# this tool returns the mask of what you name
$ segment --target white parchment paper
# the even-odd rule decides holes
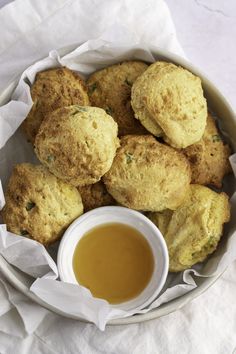
[[[0,209],[4,204],[4,191],[13,167],[16,163],[25,162],[38,163],[31,144],[27,142],[19,127],[29,111],[32,105],[30,93],[30,86],[34,81],[37,72],[53,67],[65,66],[77,71],[85,78],[91,73],[108,65],[128,59],[138,59],[153,63],[156,59],[148,48],[133,39],[133,46],[129,46],[132,38],[128,38],[127,44],[117,38],[117,43],[113,43],[105,40],[94,40],[88,41],[66,56],[60,57],[57,51],[51,51],[48,57],[34,64],[24,71],[9,103],[0,108],[0,176],[2,183],[0,187]],[[47,303],[69,314],[78,316],[94,323],[102,330],[110,319],[132,315],[133,313],[112,308],[105,300],[93,298],[90,291],[80,286],[58,281],[58,274],[56,264],[43,246],[35,241],[8,232],[5,225],[0,225],[0,252],[7,261],[36,279],[31,286],[30,290]],[[236,223],[231,217],[231,221],[227,226],[219,248],[206,262],[182,273],[169,275],[161,295],[146,309],[139,312],[144,313],[186,293],[197,287],[200,277],[210,277],[223,271],[236,257]],[[232,215],[236,215],[236,194],[232,194],[235,191],[231,188]],[[236,154],[231,157],[232,166],[236,175]]]

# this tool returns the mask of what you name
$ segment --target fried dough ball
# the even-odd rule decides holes
[[[210,114],[208,114],[207,125],[202,139],[198,142],[184,149],[183,148],[183,152],[189,160],[192,172],[192,183],[199,184],[207,185],[211,184],[218,188],[221,188],[223,178],[226,174],[230,173],[231,169],[229,161],[229,157],[231,152],[229,146],[223,142],[220,136],[213,118]]]
[[[67,68],[56,68],[37,73],[35,81],[31,88],[31,96],[34,103],[31,110],[22,125],[23,128],[29,140],[34,144],[35,137],[43,120],[47,114],[58,108],[75,104],[78,104],[82,106],[86,106],[90,105],[86,87],[82,79],[79,75]]]
[[[105,175],[103,179],[108,191],[118,203],[133,209],[147,211],[159,211],[167,208],[172,209],[176,209],[183,201],[189,191],[191,175],[189,163],[183,154],[168,146],[160,143],[151,135],[146,135],[140,136],[131,135],[121,138],[121,146],[118,150],[111,168]]]
[[[200,140],[204,132],[207,116],[207,108],[206,101],[204,97],[200,79],[188,71],[171,63],[161,62],[156,62],[150,66],[144,73],[139,76],[132,87],[131,102],[135,115],[149,132],[157,136],[163,136],[164,140],[170,145],[177,148],[184,148]]]
[[[224,193],[217,193],[206,187],[192,184],[191,191],[188,197],[180,207],[174,211],[166,210],[161,213],[149,213],[148,216],[160,229],[165,239],[168,248],[170,261],[169,269],[172,273],[184,270],[199,262],[204,261],[208,255],[215,250],[222,235],[223,229],[223,224],[229,221],[230,217],[230,206],[228,196]]]
[[[14,233],[31,238],[45,245],[51,244],[61,237],[65,230],[73,220],[80,216],[83,212],[83,205],[79,191],[74,187],[60,180],[53,175],[43,165],[34,165],[26,163],[16,165],[10,178],[7,189],[6,196],[6,203],[2,212],[3,222],[7,224],[7,229]]]
[[[114,119],[118,123],[119,136],[130,134],[143,134],[147,133],[143,126],[135,119],[133,110],[132,109],[130,101],[132,85],[138,76],[144,72],[148,67],[145,63],[138,61],[129,61],[113,65],[92,74],[87,82],[89,97],[92,105],[105,109]]]
[[[93,209],[104,206],[115,205],[117,204],[115,200],[113,198],[108,192],[103,182],[100,181],[96,183],[89,185],[78,187],[78,189],[81,195],[84,207],[84,211],[86,212]]]
[[[35,140],[35,152],[41,162],[48,167],[51,172],[56,176],[76,186],[90,184],[97,182],[111,167],[119,142],[117,135],[118,130],[117,125],[111,116],[110,116],[102,109],[94,107],[83,107],[75,105],[62,108],[56,110],[46,117],[41,126]]]
[[[164,210],[160,212],[150,212],[145,215],[157,226],[164,237],[166,235],[168,228],[170,222],[173,214],[173,210],[167,209]]]

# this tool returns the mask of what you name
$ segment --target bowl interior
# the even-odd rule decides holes
[[[203,74],[190,63],[183,59],[173,54],[156,47],[150,47],[155,60],[163,60],[171,62],[184,67],[201,78],[205,96],[207,99],[209,107],[217,116],[221,118],[220,127],[228,136],[231,145],[234,151],[236,151],[236,121],[235,114],[226,100],[216,87],[210,82],[204,74]],[[117,325],[142,322],[151,319],[160,317],[176,310],[180,308],[193,299],[202,293],[215,282],[222,273],[208,278],[195,278],[198,287],[186,294],[144,314],[141,314],[125,318],[110,321],[108,324]],[[47,304],[30,291],[30,287],[34,280],[34,279],[7,263],[5,259],[0,254],[0,269],[11,284],[31,299],[41,305],[50,310],[66,317],[70,317],[74,319],[83,320],[77,316],[68,316],[68,314],[54,307]],[[9,100],[18,80],[10,83],[8,87],[0,95],[0,105],[5,104]],[[79,44],[59,50],[59,53],[63,55],[76,48]]]

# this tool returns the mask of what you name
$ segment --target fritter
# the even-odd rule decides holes
[[[56,176],[76,186],[91,184],[97,182],[111,167],[119,142],[117,135],[118,130],[116,122],[103,109],[94,107],[83,107],[75,105],[58,109],[54,111],[46,117],[41,126],[35,140],[35,152],[41,162],[48,167],[51,172]]]
[[[172,273],[184,270],[199,262],[205,261],[203,260],[216,249],[223,232],[223,224],[229,221],[230,217],[230,206],[228,196],[224,193],[218,193],[204,186],[192,184],[190,193],[181,206],[174,211],[165,210],[161,213],[149,213],[148,216],[160,229],[165,239],[168,248],[170,261],[169,269]]]
[[[139,76],[132,87],[131,103],[136,116],[148,131],[157,136],[163,136],[164,140],[170,145],[177,148],[184,148],[200,140],[203,135],[205,129],[207,116],[207,108],[206,101],[204,97],[200,79],[187,70],[170,63],[162,62],[156,62],[150,66],[144,73]]]
[[[129,135],[121,138],[121,146],[118,150],[111,168],[105,175],[103,179],[108,191],[118,203],[133,209],[147,211],[159,211],[167,208],[172,209],[176,209],[183,201],[189,191],[191,175],[190,167],[188,161],[182,153],[164,144],[159,143],[153,136],[149,135],[137,136],[139,135]]]
[[[117,123],[118,125],[119,136],[130,134],[143,134],[147,133],[143,126],[135,119],[133,110],[132,109],[130,101],[131,97],[131,88],[137,77],[145,71],[148,67],[145,63],[138,61],[127,61],[125,62],[113,65],[92,74],[87,82],[89,97],[92,105],[105,109],[107,113],[111,115]]]
[[[192,183],[196,184],[211,185],[221,189],[223,177],[227,174],[231,172],[231,169],[229,161],[229,157],[231,152],[230,148],[227,144],[223,142],[221,137],[216,126],[216,124],[212,116],[208,113],[207,125],[202,139],[198,142],[184,149],[183,148],[183,152],[189,160],[192,172]]]
[[[84,207],[84,211],[86,212],[93,209],[104,206],[115,205],[117,204],[113,197],[109,194],[103,182],[101,181],[100,181],[96,183],[89,185],[78,187],[78,189],[81,195]]]
[[[67,68],[61,68],[51,69],[37,73],[35,81],[31,88],[31,96],[33,101],[33,105],[31,110],[22,125],[23,128],[29,140],[34,144],[35,137],[43,120],[47,114],[58,108],[71,105],[78,104],[82,106],[87,106],[90,104],[85,84],[81,77],[76,73]]]
[[[6,203],[3,209],[2,214],[3,219],[7,226],[7,229],[13,233],[31,238],[45,245],[50,244],[60,238],[65,230],[73,220],[80,216],[83,212],[83,205],[79,191],[74,187],[60,180],[53,175],[43,165],[34,165],[26,163],[16,165],[10,178],[6,193]]]

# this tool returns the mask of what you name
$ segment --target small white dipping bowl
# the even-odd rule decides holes
[[[169,260],[167,247],[164,238],[159,230],[149,219],[139,212],[124,207],[112,206],[102,207],[90,211],[84,214],[73,222],[65,232],[60,244],[57,259],[57,263],[60,279],[63,281],[71,283],[78,284],[73,269],[73,257],[75,249],[80,239],[90,230],[100,225],[111,223],[118,223],[127,225],[136,229],[143,235],[148,242],[152,250],[154,259],[154,268],[152,276],[148,284],[142,292],[136,297],[128,301],[113,305],[110,306],[127,311],[137,311],[146,307],[158,296],[164,285],[168,274]]]

